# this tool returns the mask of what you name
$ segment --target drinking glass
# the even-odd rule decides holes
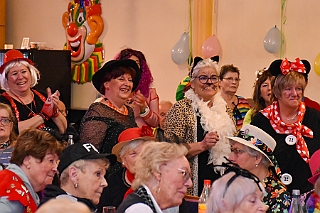
[[[104,206],[103,209],[102,213],[116,213],[116,207],[114,206]]]

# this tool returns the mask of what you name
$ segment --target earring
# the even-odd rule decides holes
[[[74,188],[78,188],[78,184],[76,184],[78,183],[74,184]]]
[[[258,164],[255,164],[256,167],[258,167]]]
[[[111,89],[107,86],[106,89],[107,90]]]
[[[160,181],[158,181],[158,185],[154,188],[156,188],[156,193],[159,193],[161,190],[160,185]]]
[[[30,166],[28,164],[27,169],[30,169]]]

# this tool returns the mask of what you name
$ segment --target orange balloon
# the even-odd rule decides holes
[[[316,57],[314,63],[314,70],[317,75],[320,76],[320,52]]]

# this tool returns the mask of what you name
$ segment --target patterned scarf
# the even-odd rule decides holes
[[[271,125],[276,132],[276,133],[281,134],[289,134],[294,135],[297,139],[296,145],[296,149],[297,151],[304,161],[309,162],[310,157],[308,148],[303,136],[311,138],[313,138],[313,132],[309,127],[302,125],[302,120],[303,120],[306,108],[304,102],[301,102],[299,108],[298,115],[297,113],[298,118],[297,122],[296,122],[292,124],[287,124],[281,119],[279,109],[279,105],[277,101],[276,101],[271,104],[271,105],[260,111],[262,114],[270,120]]]

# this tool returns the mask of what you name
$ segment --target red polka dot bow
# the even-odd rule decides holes
[[[280,66],[281,71],[283,75],[287,75],[289,72],[290,71],[294,71],[300,73],[306,73],[306,70],[304,65],[300,59],[298,58],[296,58],[294,62],[291,62],[286,59],[288,58],[285,58],[282,62]]]

